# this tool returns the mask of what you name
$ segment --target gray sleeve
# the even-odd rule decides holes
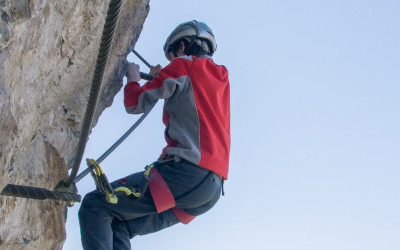
[[[131,107],[126,107],[126,109],[127,113],[133,114],[137,114],[145,112],[147,109],[149,107],[160,99],[165,99],[171,97],[175,91],[178,85],[179,86],[184,81],[183,77],[180,77],[175,79],[169,78],[165,79],[162,84],[161,87],[144,91],[139,97],[137,106]]]

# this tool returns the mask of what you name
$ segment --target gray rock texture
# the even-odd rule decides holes
[[[67,177],[67,170],[73,163],[86,106],[109,0],[86,1],[74,0],[0,0],[0,191],[8,184],[29,185],[53,190],[59,181]],[[61,249],[66,236],[64,214],[66,205],[47,200],[46,201],[0,196],[0,249]],[[112,104],[113,98],[122,86],[122,81],[126,67],[126,57],[138,38],[149,10],[149,0],[125,0],[122,9],[112,49],[106,70],[95,116],[93,127],[104,109]]]

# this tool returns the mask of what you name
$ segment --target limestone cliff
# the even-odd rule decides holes
[[[95,64],[109,0],[86,1],[74,0],[0,0],[0,182],[0,191],[9,183],[41,187],[53,190],[56,184],[67,176],[67,168],[72,165],[89,93]],[[61,249],[65,238],[64,206],[48,200],[44,201],[0,196],[0,249]],[[138,38],[149,9],[149,0],[124,0],[113,46],[105,73],[94,122],[95,124],[102,111],[111,104],[114,96],[122,88],[122,80],[126,67],[126,57]]]

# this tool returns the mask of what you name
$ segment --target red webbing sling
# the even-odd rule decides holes
[[[149,188],[155,204],[158,214],[172,208],[173,212],[179,221],[184,224],[188,224],[191,221],[196,217],[188,214],[184,210],[179,208],[175,208],[176,205],[175,200],[167,184],[159,172],[153,167],[149,175]]]

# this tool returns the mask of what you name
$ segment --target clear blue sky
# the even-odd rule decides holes
[[[400,250],[400,111],[400,1],[345,0],[327,1],[308,0],[302,1],[236,1],[214,0],[192,1],[170,1],[150,1],[151,9],[136,48],[150,63],[167,65],[162,49],[166,36],[181,22],[196,19],[206,22],[214,31],[218,45],[214,58],[217,63],[226,65],[230,72],[231,90],[232,144],[229,180],[225,184],[225,194],[214,209],[187,225],[179,225],[151,235],[139,237],[132,240],[132,248],[143,250],[243,250]],[[157,158],[164,145],[161,118],[161,102],[124,144],[101,164],[111,181],[142,169]],[[97,158],[131,126],[139,116],[125,114],[121,93],[116,96],[113,106],[104,112],[88,143],[86,157]],[[69,213],[67,225],[67,239],[64,250],[81,249],[77,213],[78,203]],[[77,185],[82,195],[95,188],[90,176]],[[133,54],[128,60],[139,62]],[[143,64],[141,70],[148,71]]]

